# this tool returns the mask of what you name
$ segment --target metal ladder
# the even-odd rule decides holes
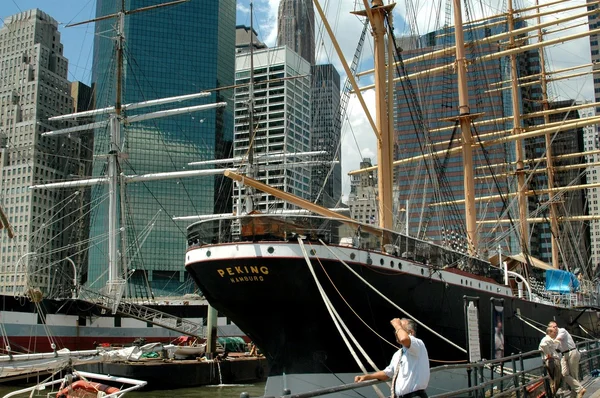
[[[204,326],[194,322],[163,312],[141,305],[128,302],[122,299],[117,299],[100,293],[85,289],[80,289],[80,300],[83,300],[109,311],[156,325],[186,335],[193,337],[205,336]]]

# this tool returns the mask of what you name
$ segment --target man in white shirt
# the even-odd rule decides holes
[[[392,378],[391,398],[409,398],[416,397],[427,398],[426,390],[430,377],[429,360],[427,351],[423,341],[415,337],[416,331],[416,325],[412,320],[404,318],[395,318],[390,323],[394,328],[397,342],[403,346],[394,354],[390,363],[384,370],[368,374],[356,376],[355,382],[359,382],[376,379],[383,381]]]
[[[546,334],[539,344],[539,348],[542,352],[542,356],[543,362],[551,378],[551,387],[553,395],[555,395],[560,386],[562,380],[560,359],[560,355],[557,350],[559,342],[555,340],[558,331],[555,328],[548,326],[546,330]]]
[[[557,334],[555,339],[558,343],[558,351],[562,354],[561,363],[562,376],[571,389],[571,397],[582,398],[586,391],[580,383],[578,379],[580,354],[570,333],[563,328],[558,328],[557,323],[552,320],[547,326],[556,330]]]

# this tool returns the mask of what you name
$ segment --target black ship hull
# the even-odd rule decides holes
[[[597,311],[556,306],[515,297],[510,288],[491,279],[451,268],[440,268],[382,253],[341,246],[326,247],[320,244],[305,245],[307,255],[325,295],[339,314],[341,319],[373,362],[381,369],[387,365],[396,349],[390,321],[394,317],[411,316],[427,327],[418,327],[418,334],[427,346],[432,366],[468,361],[465,311],[465,295],[478,301],[479,337],[482,358],[493,358],[493,303],[503,307],[504,321],[505,355],[536,350],[546,325],[551,319],[576,334],[581,334],[580,326],[597,337],[599,329]],[[299,244],[295,242],[237,242],[228,244],[208,245],[187,250],[186,267],[198,284],[210,304],[240,327],[262,350],[269,362],[270,376],[289,374],[362,373],[334,323]],[[362,355],[355,350],[361,361],[369,367]],[[356,274],[347,268],[346,263]]]

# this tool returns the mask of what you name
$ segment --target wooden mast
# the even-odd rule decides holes
[[[559,268],[559,247],[558,243],[559,233],[557,204],[552,198],[553,194],[549,192],[548,198],[550,203],[549,207],[550,213],[551,241],[552,266],[557,269]],[[546,161],[547,170],[548,188],[554,188],[554,173],[552,145],[552,138],[550,133],[545,133],[545,139]],[[542,94],[542,101],[543,111],[548,111],[549,108],[547,90],[547,84],[545,66],[545,56],[542,46],[539,50],[540,68],[540,82]],[[538,42],[543,42],[543,33],[541,27],[538,30]],[[544,113],[544,124],[547,125],[550,121],[548,113]],[[539,25],[541,19],[538,14],[537,20]],[[536,0],[536,6],[539,6],[539,1]],[[536,10],[539,12],[539,8]]]
[[[465,216],[468,244],[468,253],[473,256],[477,256],[477,240],[475,204],[475,192],[473,170],[473,139],[471,133],[471,122],[474,116],[470,114],[466,73],[466,65],[464,39],[464,33],[462,23],[462,13],[460,0],[453,0],[454,6],[455,37],[456,47],[456,66],[458,81],[459,109],[459,114],[457,118],[460,124],[462,140],[462,154],[464,173],[463,181],[464,185],[465,209]]]
[[[529,239],[528,241],[529,231],[527,220],[528,210],[525,192],[527,188],[525,183],[524,154],[523,141],[518,138],[515,142],[516,167],[515,172],[517,179],[517,197],[519,217],[520,244],[522,252],[529,253]],[[522,124],[519,98],[517,97],[518,83],[518,77],[516,56],[515,52],[510,54],[511,76],[512,76],[511,83],[512,88],[511,92],[512,100],[513,124],[512,135],[519,137],[522,132]],[[508,12],[507,19],[509,32],[514,31],[514,11],[512,7],[512,0],[508,0]],[[513,35],[511,35],[509,41],[511,49],[515,47],[515,40]]]
[[[387,89],[393,85],[387,82],[386,63],[386,46],[384,38],[386,33],[385,23],[386,17],[394,9],[395,4],[384,5],[382,0],[372,0],[370,7],[367,0],[363,0],[365,10],[353,13],[358,15],[367,16],[371,24],[374,41],[374,56],[376,111],[376,129],[378,149],[378,210],[380,227],[387,229],[392,229],[394,224],[393,215],[393,190],[392,186],[393,164],[393,140],[388,101],[393,101],[393,93]]]

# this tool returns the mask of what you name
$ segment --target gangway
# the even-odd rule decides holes
[[[98,292],[81,288],[79,293],[79,299],[90,303],[113,313],[129,317],[171,330],[186,335],[193,337],[205,337],[205,331],[203,325],[142,305],[129,302],[119,296],[114,297],[102,294]]]

